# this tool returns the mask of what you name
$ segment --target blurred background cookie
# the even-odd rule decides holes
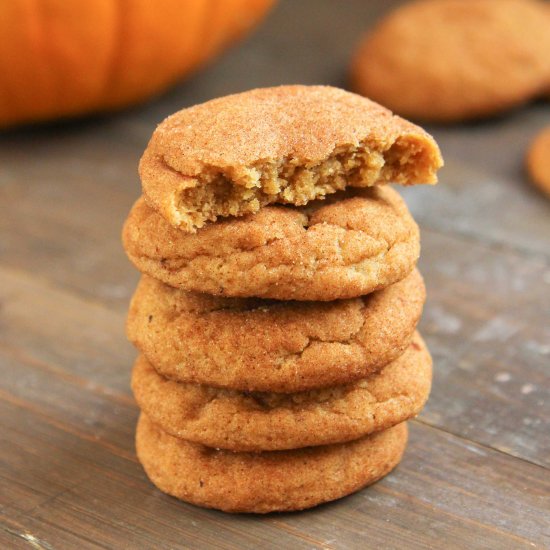
[[[550,125],[539,133],[532,142],[527,154],[526,161],[527,170],[531,181],[535,185],[543,192],[550,197]]]
[[[353,88],[360,93],[407,117],[429,121],[450,122],[493,115],[520,104],[541,94],[550,77],[550,16],[544,4],[536,0],[421,0],[406,4],[385,17],[365,36],[358,48],[352,63],[351,76]]]

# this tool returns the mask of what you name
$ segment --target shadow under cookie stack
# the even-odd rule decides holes
[[[423,281],[415,266],[419,255],[419,230],[399,194],[384,183],[434,183],[442,161],[436,142],[421,129],[365,98],[331,87],[286,86],[248,92],[214,100],[176,113],[158,126],[139,164],[144,194],[133,207],[122,231],[126,254],[143,275],[131,303],[126,332],[140,352],[133,371],[132,388],[142,411],[137,429],[137,455],[150,479],[160,490],[197,505],[233,512],[266,512],[303,509],[347,495],[383,477],[399,463],[407,442],[406,420],[420,413],[431,387],[431,357],[416,328],[426,296]]]

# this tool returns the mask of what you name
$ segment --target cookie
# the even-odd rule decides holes
[[[419,230],[403,201],[396,191],[387,186],[338,193],[323,201],[317,201],[301,208],[278,206],[265,207],[258,214],[228,219],[206,226],[195,234],[184,233],[172,227],[141,198],[132,209],[123,229],[123,244],[129,258],[140,271],[175,287],[190,291],[230,297],[255,297],[288,300],[328,301],[360,296],[385,287],[403,279],[415,267],[420,251]]]
[[[407,3],[389,14],[362,40],[352,63],[351,74],[353,89],[377,101],[403,116],[428,121],[450,122],[492,115],[520,104],[538,95],[550,78],[550,43],[549,18],[542,2],[531,0],[423,0]]]
[[[143,192],[150,206],[157,210],[170,224],[190,233],[221,216],[240,216],[256,212],[263,206],[276,202],[300,205],[351,186],[362,187],[391,182],[403,184],[435,183],[437,171],[443,163],[434,139],[420,128],[394,115],[386,109],[360,96],[335,88],[323,86],[283,86],[254,90],[213,100],[178,112],[164,120],[156,129],[140,162],[140,170]]]
[[[127,336],[160,373],[171,379],[247,391],[293,392],[345,383],[369,376],[400,355],[409,345],[425,301],[425,288],[420,274],[415,270],[407,278],[383,290],[355,299],[327,302],[279,302],[254,299],[219,298],[175,289],[146,276],[142,278],[131,303],[127,324]]]
[[[550,127],[547,127],[538,134],[532,143],[527,154],[526,163],[527,168],[530,179],[541,191],[550,196]]]
[[[159,375],[143,355],[137,359],[132,376],[132,389],[142,411],[163,430],[171,435],[211,447],[239,451],[267,451],[291,449],[351,441],[377,431],[383,430],[416,416],[425,404],[429,394],[432,376],[430,355],[421,337],[417,335],[405,353],[378,373],[352,384],[291,394],[248,392],[220,389],[208,386],[171,381]]]
[[[260,453],[236,453],[207,447],[167,435],[142,413],[137,427],[136,444],[138,457],[151,481],[163,492],[199,506],[231,512],[263,513],[304,509],[345,496],[375,482],[390,472],[401,460],[407,441],[407,428],[405,423],[352,442],[287,451],[275,451]]]

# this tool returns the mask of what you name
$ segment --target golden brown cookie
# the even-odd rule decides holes
[[[278,302],[255,299],[236,299],[220,298],[177,290],[148,277],[143,277],[131,302],[127,324],[128,337],[162,375],[175,380],[248,391],[293,392],[345,383],[369,376],[400,355],[409,345],[425,301],[425,288],[420,274],[416,270],[401,282],[361,298],[329,302]]]
[[[526,160],[527,169],[531,180],[541,191],[550,196],[550,127],[546,127],[536,136],[529,149]]]
[[[267,451],[293,449],[351,441],[377,431],[383,430],[416,416],[425,404],[430,391],[432,374],[430,355],[418,334],[405,353],[378,373],[352,384],[291,394],[243,392],[215,388],[208,386],[171,381],[159,375],[143,355],[137,359],[132,376],[132,388],[139,406],[146,415],[166,432],[174,436],[211,447],[239,451]]]
[[[390,472],[401,460],[407,441],[407,428],[405,423],[349,443],[338,444],[287,451],[273,451],[261,453],[236,453],[207,447],[167,435],[142,413],[137,427],[136,444],[138,457],[151,481],[162,491],[196,505],[231,512],[265,513],[277,511],[300,510],[342,497],[373,483]]]
[[[140,169],[143,192],[149,204],[174,226],[190,233],[221,216],[240,216],[256,212],[263,206],[276,202],[300,205],[350,186],[364,187],[391,182],[405,184],[434,183],[442,161],[436,142],[426,132],[367,99],[336,88],[321,86],[283,86],[254,90],[213,100],[181,111],[169,117],[157,127],[141,160]]]
[[[140,271],[168,284],[185,290],[229,297],[256,297],[286,300],[317,300],[326,301],[360,296],[390,285],[404,278],[415,267],[420,251],[418,227],[398,193],[386,186],[339,193],[301,208],[274,206],[264,208],[255,215],[228,219],[206,226],[195,234],[184,233],[171,226],[140,198],[132,209],[123,229],[123,243],[129,258]]]
[[[494,114],[522,103],[540,93],[550,77],[550,20],[542,2],[534,0],[422,0],[408,3],[392,12],[377,25],[362,41],[353,60],[351,74],[354,89],[400,114],[415,119],[446,122],[481,117]]]

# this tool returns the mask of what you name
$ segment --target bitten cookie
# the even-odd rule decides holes
[[[550,19],[543,3],[535,0],[423,0],[408,3],[389,14],[361,42],[352,64],[351,76],[354,89],[404,116],[427,121],[455,121],[491,115],[525,102],[539,94],[550,79]]]
[[[168,284],[185,290],[229,297],[255,297],[285,300],[317,300],[324,301],[361,296],[395,283],[412,271],[420,254],[419,230],[401,197],[389,186],[342,192],[300,208],[277,206],[266,207],[254,215],[228,219],[206,226],[195,234],[184,233],[171,226],[141,198],[133,207],[123,229],[123,243],[129,258],[140,271]]]
[[[136,444],[138,457],[151,481],[162,491],[196,505],[231,512],[267,513],[277,511],[300,510],[342,497],[373,483],[390,472],[401,460],[407,442],[407,428],[404,423],[353,442],[287,451],[275,451],[260,453],[238,453],[214,449],[173,437],[161,430],[142,413],[137,427]]]
[[[132,376],[132,388],[139,406],[146,415],[166,432],[174,436],[211,447],[239,451],[266,451],[292,449],[351,441],[374,432],[386,429],[417,415],[427,400],[431,385],[431,356],[418,333],[407,351],[380,372],[353,384],[291,394],[239,392],[200,385],[174,382],[160,376],[142,355],[137,359]]]
[[[541,191],[550,196],[550,127],[543,129],[536,137],[529,148],[526,160],[527,169],[531,180]]]
[[[300,205],[350,186],[364,187],[391,182],[404,184],[435,183],[437,171],[443,163],[434,139],[420,128],[394,115],[386,109],[360,96],[335,88],[320,86],[283,86],[254,90],[213,100],[181,111],[169,117],[157,127],[140,162],[140,172],[144,197],[170,224],[190,233],[221,216],[238,216],[256,212],[263,206],[276,202]]]
[[[176,290],[149,277],[143,277],[132,300],[127,321],[127,335],[160,373],[171,379],[247,391],[293,392],[345,383],[369,376],[399,356],[409,345],[425,301],[425,288],[420,274],[415,270],[405,279],[383,290],[355,299],[330,302],[278,302],[254,299],[226,299]]]

